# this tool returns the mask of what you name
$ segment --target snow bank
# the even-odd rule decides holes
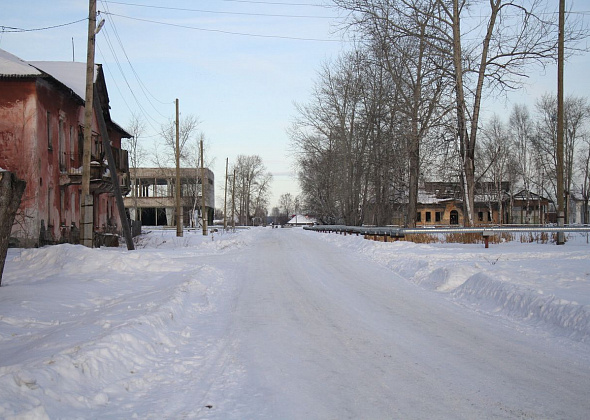
[[[179,386],[195,386],[190,375],[201,367],[216,363],[216,351],[208,351],[224,342],[226,333],[217,329],[216,312],[222,308],[226,312],[228,289],[234,287],[215,266],[207,264],[207,258],[248,244],[256,235],[229,235],[205,236],[186,233],[184,238],[175,238],[175,232],[166,231],[148,235],[141,248],[131,252],[120,249],[89,249],[82,246],[62,245],[33,249],[10,249],[0,294],[0,346],[2,350],[0,369],[0,418],[48,419],[62,417],[65,413],[70,418],[125,417],[148,418],[154,414],[147,401],[161,401],[162,395],[150,397],[155,383],[169,383],[170,402]],[[159,407],[157,412],[169,412]]]
[[[491,245],[489,249],[480,244],[419,244],[401,241],[384,243],[365,240],[359,237],[307,232],[321,237],[337,246],[351,249],[388,268],[420,286],[444,294],[462,304],[471,306],[476,310],[525,322],[532,325],[550,330],[554,334],[564,336],[580,341],[590,341],[590,249],[585,236],[571,235],[566,245],[519,243],[514,242]]]

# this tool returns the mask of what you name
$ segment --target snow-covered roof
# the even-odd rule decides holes
[[[86,63],[74,62],[46,61],[30,61],[29,64],[47,74],[48,74],[72,90],[77,95],[81,98],[85,98],[86,74]],[[95,83],[98,72],[97,67],[99,66],[95,66],[94,79]]]
[[[317,220],[304,215],[297,214],[287,223],[290,224],[312,224],[317,223]]]
[[[48,75],[61,83],[74,92],[81,99],[85,99],[86,73],[86,63],[74,62],[46,61],[25,61],[14,55],[4,50],[0,49],[0,76],[17,77],[32,77]],[[98,71],[98,65],[96,65],[94,76],[94,82],[96,82]]]
[[[22,77],[27,76],[41,76],[43,73],[25,61],[12,54],[11,54],[4,50],[0,49],[0,76],[18,76]]]
[[[433,204],[445,203],[446,202],[455,200],[455,199],[451,197],[443,198],[439,198],[435,195],[437,194],[430,193],[420,190],[418,193],[418,200],[417,198],[418,203],[426,205]]]
[[[432,194],[421,191],[418,192],[418,197],[417,201],[422,204],[435,204],[441,201],[441,200],[436,197],[435,194]]]

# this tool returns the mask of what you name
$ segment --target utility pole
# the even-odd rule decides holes
[[[232,226],[234,233],[235,231],[235,191],[236,173],[236,169],[234,169],[233,174],[233,178],[232,197]]]
[[[200,142],[201,176],[201,189],[202,203],[201,208],[202,224],[202,228],[203,236],[207,236],[208,233],[207,226],[208,213],[206,209],[206,190],[207,178],[205,172],[204,159],[203,142],[202,138]]]
[[[558,67],[557,108],[557,193],[557,221],[558,227],[564,227],[564,115],[563,111],[564,101],[563,83],[564,69],[564,27],[565,5],[565,0],[559,0],[559,24],[558,47]],[[557,245],[562,245],[566,242],[564,232],[557,232]]]
[[[228,173],[228,158],[226,158],[226,168],[225,179],[224,200],[224,231],[227,230],[227,193]]]
[[[176,237],[183,237],[182,215],[181,206],[181,194],[180,171],[180,161],[179,138],[179,101],[177,98],[175,102],[176,106],[176,171],[175,195],[176,201],[176,222],[177,232]]]
[[[88,36],[87,57],[85,101],[84,118],[84,136],[83,151],[82,174],[80,220],[80,240],[81,244],[91,248],[93,245],[93,197],[90,193],[90,171],[92,136],[93,98],[94,71],[95,49],[96,21],[96,0],[89,0]]]
[[[94,108],[96,112],[98,124],[104,149],[107,159],[115,197],[119,215],[128,250],[134,250],[134,245],[133,240],[125,210],[123,199],[117,174],[117,168],[113,154],[110,139],[108,136],[108,131],[104,117],[98,91],[94,91]]]

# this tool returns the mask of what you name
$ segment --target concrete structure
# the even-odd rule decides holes
[[[140,220],[142,225],[159,226],[175,226],[175,210],[176,206],[174,193],[176,174],[176,168],[132,168],[130,172],[131,176],[131,194],[124,199],[125,206],[129,213],[132,220]],[[201,168],[181,168],[181,203],[184,226],[195,226],[200,225],[201,193]],[[214,175],[211,170],[205,169],[207,182],[206,187],[206,216],[210,226],[213,222],[215,203]]]
[[[13,172],[28,183],[11,235],[15,246],[34,246],[62,242],[77,242],[80,217],[80,197],[82,172],[84,107],[86,64],[73,62],[26,62],[4,50],[0,50],[0,167]],[[93,218],[95,231],[118,232],[121,225],[113,192],[113,187],[104,154],[95,111],[92,128],[93,138],[92,144],[91,193],[94,197]],[[102,67],[97,64],[94,83],[103,107],[103,113],[116,162],[122,193],[126,194],[129,190],[128,161],[127,152],[121,149],[121,139],[131,137],[128,133],[112,121],[109,110],[109,99]]]

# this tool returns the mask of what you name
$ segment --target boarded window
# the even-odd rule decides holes
[[[65,122],[64,117],[60,114],[58,125],[58,147],[59,161],[60,171],[65,171],[66,167],[66,151],[65,126]]]
[[[52,137],[51,126],[51,114],[48,110],[46,113],[47,131],[47,133],[48,149],[51,150],[53,149]]]
[[[70,160],[74,161],[75,157],[74,153],[75,149],[75,130],[73,126],[70,126],[70,139],[69,144],[70,142],[69,150],[69,152]]]

